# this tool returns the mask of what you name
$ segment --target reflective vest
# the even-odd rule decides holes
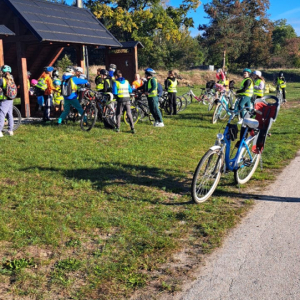
[[[286,84],[285,81],[281,80],[278,76],[277,81],[277,85],[281,86],[279,87],[282,88],[286,88]]]
[[[37,85],[35,86],[43,91],[45,91],[47,88],[48,87],[46,83],[46,78],[44,77],[39,79]]]
[[[264,89],[257,89],[254,87],[254,95],[261,97],[265,96],[264,95]],[[258,86],[259,86],[259,85],[262,81],[261,79],[257,79],[255,82],[254,86]]]
[[[61,101],[65,100],[64,99],[64,98],[61,94],[61,89],[59,88],[57,88],[55,92],[54,90],[53,96],[53,100],[55,104],[59,105]]]
[[[5,78],[3,78],[2,92],[0,94],[0,100],[6,100],[7,98],[5,95],[5,91],[7,87],[7,82]]]
[[[28,78],[27,82],[28,88],[28,92],[30,88],[30,82]]]
[[[157,79],[153,77],[153,78],[152,77],[149,81],[148,79],[148,91],[152,88],[151,81],[153,79],[154,79],[156,83],[156,87],[157,85]],[[149,92],[148,97],[156,97],[157,95],[157,88],[155,89],[150,93]]]
[[[104,88],[104,80],[101,78],[100,77],[99,75],[98,77],[97,75],[96,81],[98,78],[99,77],[100,79],[100,82],[96,85],[96,89],[99,90],[103,90]]]
[[[177,88],[176,90],[177,84],[177,80],[176,78],[173,82],[171,79],[168,79],[169,83],[168,88],[168,92],[173,93],[177,93]]]
[[[119,81],[115,81],[117,88],[118,92],[117,96],[120,98],[128,98],[128,99],[130,98],[129,89],[129,83],[126,79],[124,83],[122,83]]]
[[[247,97],[252,97],[254,92],[254,85],[252,79],[248,77],[249,78],[245,78],[242,82],[241,84],[241,88],[245,87],[244,86],[244,84],[247,80],[251,80],[251,83],[247,90],[245,92],[238,94],[240,95],[249,96]]]

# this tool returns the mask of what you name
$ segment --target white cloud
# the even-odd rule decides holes
[[[278,15],[279,18],[284,18],[289,15],[292,15],[296,13],[300,12],[300,7],[296,8],[295,8],[291,10],[284,12]]]

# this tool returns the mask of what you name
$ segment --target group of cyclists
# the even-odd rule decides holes
[[[243,80],[240,86],[236,91],[237,96],[239,96],[239,109],[243,111],[241,112],[241,116],[243,119],[247,111],[242,109],[245,107],[251,107],[251,103],[253,104],[255,100],[264,96],[265,90],[265,80],[263,76],[261,71],[257,70],[252,72],[248,67],[243,70]],[[218,69],[216,73],[216,77],[217,81],[215,85],[215,88],[220,91],[224,90],[229,88],[229,81],[226,77],[227,74],[222,69]],[[286,101],[286,90],[285,92],[286,85],[286,81],[282,70],[278,75],[275,82],[278,89],[282,90],[283,99],[283,103],[287,102]],[[242,124],[242,119],[238,122]]]

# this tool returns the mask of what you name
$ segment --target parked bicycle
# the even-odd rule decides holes
[[[277,98],[272,96],[267,96],[258,100],[258,102],[255,106],[256,119],[246,118],[243,119],[243,132],[234,157],[232,158],[231,143],[237,139],[238,133],[238,128],[236,124],[230,124],[238,111],[228,109],[225,105],[224,109],[231,115],[223,133],[218,133],[215,145],[211,147],[201,159],[194,173],[191,189],[192,198],[197,204],[206,201],[213,193],[217,187],[222,173],[230,172],[234,172],[234,178],[236,183],[241,184],[247,183],[251,178],[256,170],[259,163],[267,134],[273,122],[277,117],[279,107]],[[247,133],[250,133],[249,138]]]
[[[21,123],[22,117],[21,118],[21,113],[17,107],[15,106],[13,106],[13,131],[16,131],[19,127]],[[8,120],[7,115],[4,122],[3,132],[8,132]]]

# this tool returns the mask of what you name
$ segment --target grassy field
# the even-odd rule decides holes
[[[189,250],[189,256],[206,254],[220,244],[228,229],[235,226],[256,196],[252,191],[274,179],[277,172],[291,160],[300,147],[300,121],[299,84],[288,84],[288,104],[281,108],[279,116],[272,129],[272,135],[267,141],[263,157],[263,170],[258,169],[250,183],[239,188],[234,184],[233,173],[223,177],[215,194],[203,205],[193,204],[189,193],[193,171],[201,157],[214,143],[216,135],[225,123],[210,124],[212,113],[207,111],[207,107],[194,103],[179,115],[165,118],[165,128],[155,128],[146,123],[136,125],[137,135],[130,134],[130,129],[123,122],[120,134],[106,129],[99,123],[90,133],[82,132],[76,123],[62,126],[36,124],[21,126],[13,137],[5,137],[1,139],[2,158],[0,174],[0,252],[1,256],[0,275],[0,295],[6,299],[126,299],[136,290],[146,287],[155,281],[155,290],[173,292],[180,289],[180,282],[176,278],[177,273],[188,272],[183,268],[166,268],[162,271],[162,265],[179,262],[174,255],[184,248]],[[179,94],[184,92],[187,88],[180,88]]]

